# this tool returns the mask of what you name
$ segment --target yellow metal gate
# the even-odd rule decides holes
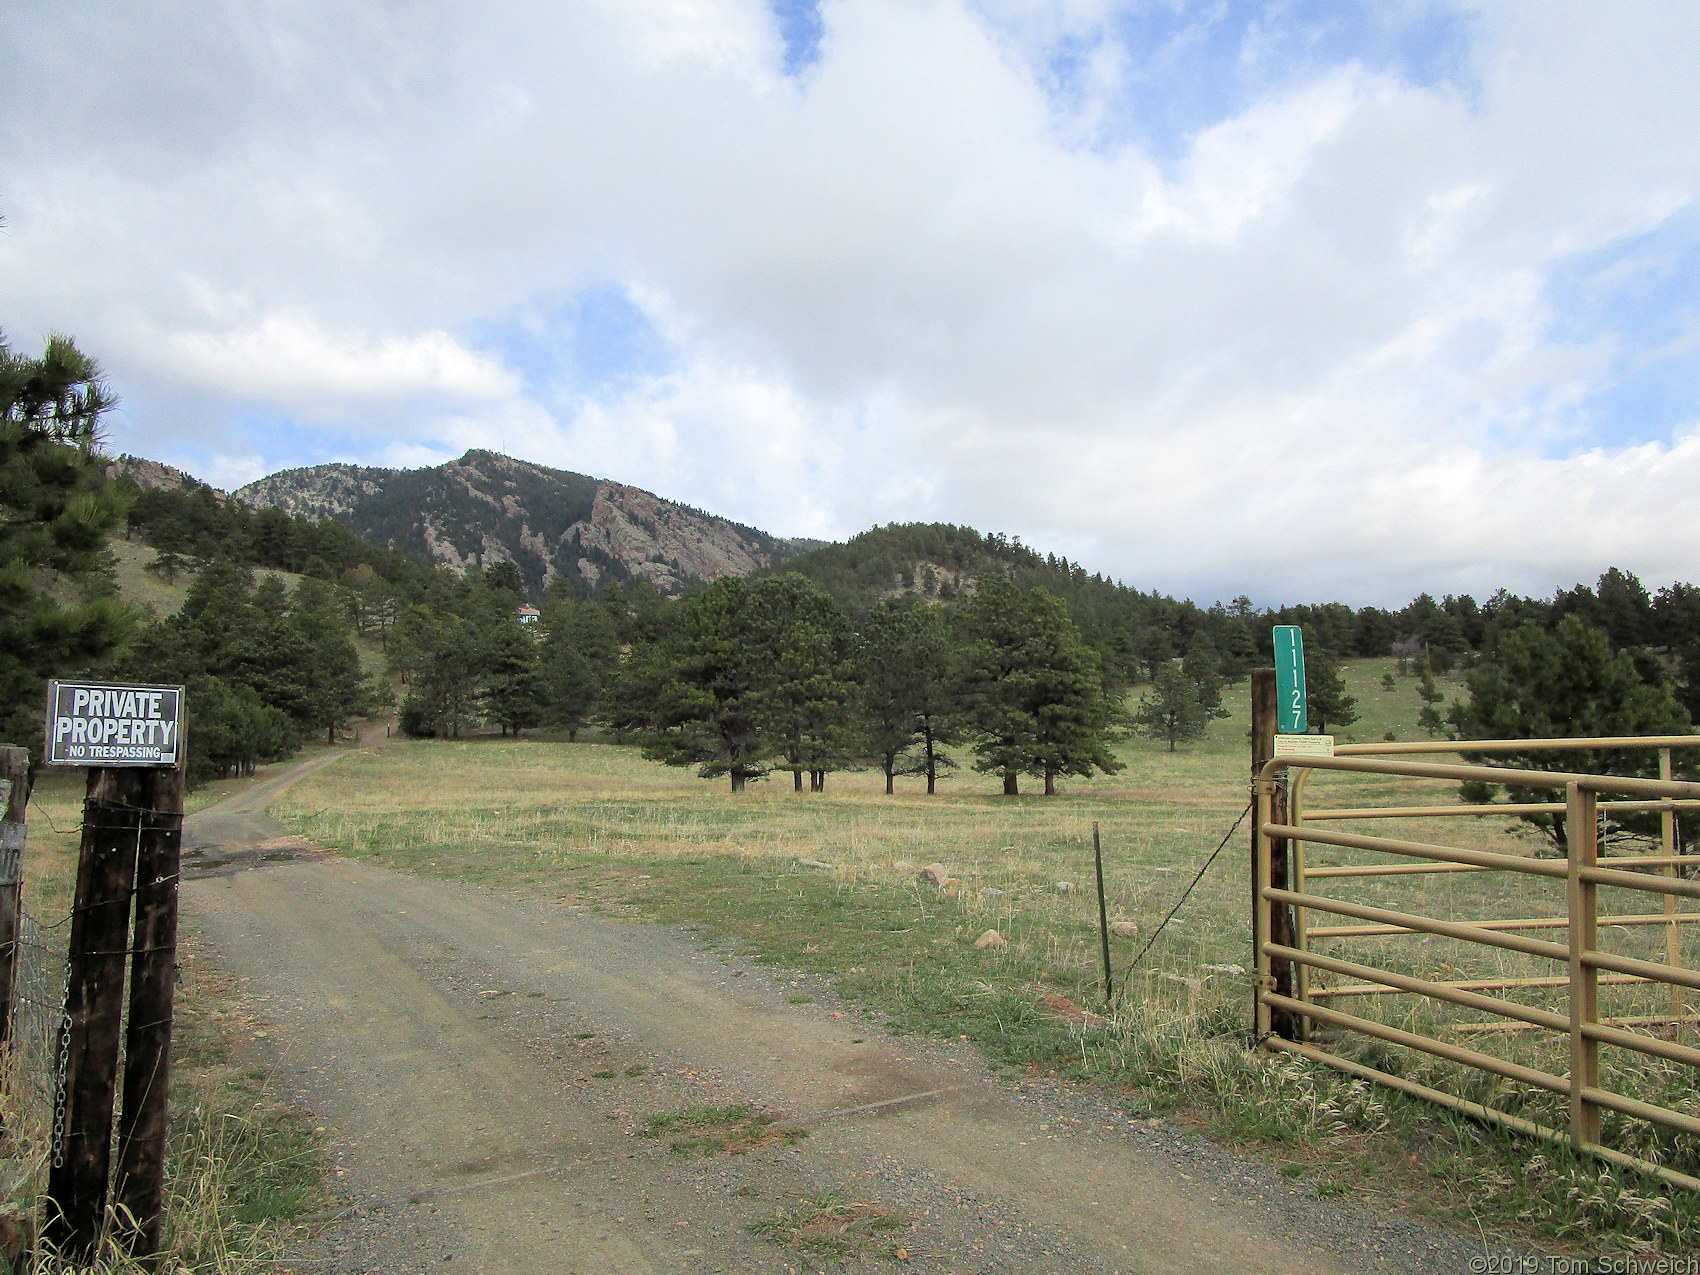
[[[1700,784],[1671,780],[1671,749],[1700,747],[1700,735],[1656,738],[1488,741],[1342,746],[1332,757],[1278,756],[1263,767],[1255,787],[1260,819],[1256,853],[1257,1030],[1264,1048],[1293,1053],[1534,1136],[1553,1140],[1700,1191],[1700,1179],[1661,1161],[1697,1162],[1687,1138],[1700,1138],[1700,1055],[1686,997],[1700,990],[1700,952],[1683,948],[1700,911],[1680,910],[1678,900],[1700,900],[1700,882],[1683,875],[1700,857],[1679,853],[1676,812],[1700,808]],[[1657,748],[1661,780],[1418,761],[1409,754]],[[1471,780],[1564,793],[1564,801],[1482,804],[1408,799],[1425,788]],[[1652,853],[1601,854],[1601,819],[1630,812],[1660,813],[1661,836]],[[1530,812],[1564,817],[1566,857],[1544,859],[1526,838],[1485,824]],[[1305,788],[1323,777],[1351,790],[1347,804],[1309,810]],[[1362,830],[1392,820],[1443,830],[1434,841],[1385,836]],[[1289,846],[1287,888],[1271,883],[1272,851],[1279,840]],[[1272,1033],[1277,1016],[1300,1026],[1292,1041]],[[1287,822],[1273,822],[1275,793],[1285,786]],[[1602,914],[1601,893],[1616,906]]]

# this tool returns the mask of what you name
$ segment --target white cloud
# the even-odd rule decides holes
[[[1691,548],[1694,421],[1642,449],[1591,438],[1575,413],[1640,357],[1613,333],[1556,340],[1549,280],[1566,260],[1672,224],[1700,193],[1700,83],[1690,74],[1700,10],[1483,5],[1457,85],[1418,86],[1350,63],[1288,78],[1157,158],[1108,133],[1128,77],[1156,72],[1108,31],[1107,1],[827,0],[819,63],[788,81],[778,31],[761,0],[591,0],[571,7],[513,0],[477,9],[431,2],[400,12],[316,3],[249,11],[40,9],[0,34],[9,76],[0,91],[1,318],[20,341],[62,328],[102,357],[129,403],[123,446],[156,454],[416,463],[482,445],[631,482],[785,534],[843,534],[884,519],[940,518],[1020,533],[1135,583],[1194,593],[1391,601],[1418,588],[1551,588],[1615,560],[1653,575],[1700,577],[1700,549]],[[547,347],[510,348],[502,331],[614,280],[673,348],[672,369],[554,398]],[[1076,102],[1052,99],[1034,68],[1063,36],[1093,49]],[[282,415],[296,428],[250,437],[245,421]],[[102,74],[63,75],[67,48]]]
[[[492,357],[469,350],[444,331],[428,331],[412,337],[388,336],[374,339],[363,334],[329,333],[303,314],[270,315],[257,324],[221,332],[180,332],[167,335],[160,350],[185,380],[233,398],[273,401],[288,406],[324,401],[355,402],[438,393],[454,398],[488,399],[509,397],[519,390],[518,378]]]
[[[1348,123],[1369,88],[1359,75],[1342,71],[1289,95],[1268,101],[1202,132],[1194,143],[1180,181],[1170,183],[1152,171],[1143,175],[1134,215],[1112,230],[1113,240],[1123,247],[1136,247],[1151,236],[1170,233],[1212,245],[1227,246],[1251,223],[1268,215],[1316,162],[1315,150]]]

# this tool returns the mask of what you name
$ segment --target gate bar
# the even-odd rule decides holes
[[[1619,973],[1642,975],[1646,979],[1700,990],[1700,972],[1595,950],[1582,952],[1582,963],[1593,968],[1612,970]]]
[[[1591,885],[1601,885],[1625,888],[1672,896],[1700,898],[1700,881],[1683,878],[1656,876],[1619,869],[1585,866],[1580,869],[1580,878]]]
[[[1548,790],[1573,784],[1593,793],[1622,793],[1653,798],[1700,799],[1700,783],[1689,781],[1667,781],[1584,773],[1529,770],[1505,767],[1388,761],[1341,754],[1333,757],[1277,757],[1264,764],[1264,778],[1287,768],[1463,781],[1476,780]]]
[[[1308,868],[1306,876],[1311,877],[1360,877],[1485,871],[1496,870],[1481,866],[1449,863],[1384,865],[1368,864],[1329,865]],[[1665,869],[1665,876],[1673,875],[1671,868],[1684,864],[1700,865],[1700,856],[1689,855],[1667,856],[1602,856],[1597,862],[1603,865],[1622,865],[1627,868],[1642,867],[1659,867]]]
[[[1515,951],[1529,955],[1564,961],[1570,959],[1568,946],[1486,930],[1474,925],[1445,921],[1310,895],[1300,895],[1295,892],[1265,888],[1263,896],[1271,900],[1340,914]],[[1700,974],[1695,974],[1696,983],[1700,986]],[[1639,970],[1624,970],[1620,972],[1643,972]],[[1664,966],[1651,966],[1662,971]]]
[[[1412,992],[1555,1031],[1568,1031],[1569,1021],[1565,1015],[1476,994],[1417,977],[1399,974],[1317,953],[1286,949],[1274,944],[1268,944],[1271,953],[1333,972],[1385,983],[1388,988]],[[1700,1051],[1693,1051],[1696,1059],[1700,1059]]]
[[[1271,824],[1265,830],[1269,836],[1301,841],[1415,857],[1546,877],[1562,880],[1567,876],[1567,867],[1561,861],[1535,859],[1514,855],[1334,831],[1287,824]]]
[[[1306,820],[1326,820],[1514,815],[1563,812],[1566,806],[1560,802],[1514,803],[1484,803],[1435,806],[1330,808],[1306,812]],[[1662,801],[1647,800],[1601,802],[1601,811],[1641,812],[1700,809],[1700,800],[1668,800]]]
[[[1598,923],[1602,926],[1662,925],[1700,922],[1700,913],[1625,914],[1600,916]],[[1560,929],[1569,925],[1566,917],[1543,918],[1497,919],[1479,920],[1471,923],[1490,930]],[[1394,935],[1411,933],[1403,926],[1341,926],[1312,928],[1310,934],[1320,937],[1353,937],[1373,935]]]
[[[1700,1067],[1700,1050],[1656,1037],[1624,1030],[1608,1022],[1583,1025],[1583,1034],[1603,1043],[1663,1058],[1695,1067]]]
[[[1268,1004],[1356,1030],[1381,1039],[1536,1087],[1564,1096],[1570,1094],[1571,1086],[1568,1079],[1507,1061],[1500,1058],[1325,1007],[1307,1004],[1267,991],[1262,998]]]
[[[1308,1045],[1273,1038],[1267,1042],[1268,1047],[1293,1053],[1353,1076],[1378,1083],[1533,1137],[1568,1146],[1569,1140],[1566,1134],[1521,1117],[1479,1104],[1326,1052]],[[1593,1155],[1618,1165],[1631,1168],[1692,1191],[1700,1192],[1700,1179],[1607,1147],[1601,1146],[1588,1149]]]
[[[1548,977],[1511,977],[1495,979],[1455,981],[1438,981],[1438,985],[1461,990],[1478,990],[1504,988],[1561,987],[1568,983],[1568,974]],[[1361,985],[1346,985],[1316,990],[1313,995],[1326,998],[1361,995],[1384,994],[1388,989],[1383,986]],[[1639,983],[1653,981],[1640,976],[1616,974],[1604,974],[1599,979],[1601,985]]]
[[[1622,1113],[1694,1135],[1700,1135],[1700,1118],[1663,1108],[1595,1087],[1586,1087],[1581,1091],[1583,1100],[1592,1105],[1611,1108]]]
[[[1359,756],[1423,753],[1456,754],[1534,751],[1572,751],[1664,747],[1700,747],[1700,735],[1674,735],[1670,736],[1608,737],[1573,737],[1479,741],[1420,741],[1347,744],[1336,746],[1336,755]]]

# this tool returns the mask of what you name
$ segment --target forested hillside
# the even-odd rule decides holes
[[[997,774],[1012,793],[1028,775],[1052,791],[1060,777],[1115,769],[1114,742],[1132,733],[1180,748],[1220,714],[1222,690],[1270,655],[1273,625],[1299,623],[1306,632],[1314,729],[1349,730],[1358,715],[1338,670],[1342,658],[1392,655],[1419,684],[1426,731],[1470,736],[1685,731],[1700,696],[1700,591],[1679,583],[1652,592],[1620,570],[1544,599],[1422,595],[1397,611],[1330,603],[1258,609],[1245,597],[1202,605],[1139,590],[1005,537],[942,524],[890,525],[765,566],[750,555],[712,580],[669,576],[676,593],[666,597],[651,577],[542,571],[544,593],[515,560],[490,552],[492,492],[473,489],[494,474],[525,519],[578,527],[615,486],[474,453],[443,473],[321,469],[317,485],[297,491],[299,513],[225,496],[179,472],[130,458],[90,482],[127,535],[157,551],[150,569],[189,588],[186,604],[172,616],[125,616],[98,553],[78,559],[83,596],[99,597],[105,643],[14,678],[13,716],[28,719],[47,674],[96,671],[190,686],[189,751],[196,776],[242,771],[290,752],[313,733],[332,738],[360,715],[389,704],[412,735],[599,729],[643,746],[652,758],[742,785],[776,771],[819,790],[834,770],[864,767],[925,777],[930,792],[960,764]],[[411,550],[364,539],[341,517],[360,506],[373,526],[399,528],[414,502],[435,502],[432,527],[460,546],[446,563],[429,538]],[[363,639],[383,675],[365,676],[354,642]],[[41,566],[36,576],[64,594],[63,568]],[[1552,669],[1578,670],[1587,687],[1557,685]],[[255,567],[294,574],[295,584],[253,577]],[[782,543],[743,528],[744,545]]]

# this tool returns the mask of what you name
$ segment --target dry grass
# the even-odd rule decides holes
[[[698,923],[765,959],[836,976],[842,993],[882,1011],[896,1030],[972,1036],[998,1066],[1037,1069],[1117,1090],[1134,1113],[1184,1111],[1228,1138],[1277,1146],[1300,1173],[1317,1173],[1317,1194],[1352,1192],[1376,1183],[1443,1216],[1653,1250],[1700,1237],[1700,1210],[1685,1195],[1667,1207],[1646,1206],[1647,1184],[1453,1118],[1423,1104],[1300,1064],[1249,1052],[1248,836],[1242,829],[1127,983],[1107,1021],[1059,1021],[1046,997],[1103,1009],[1092,878],[1091,823],[1102,825],[1109,918],[1136,922],[1138,937],[1114,940],[1117,979],[1247,802],[1246,686],[1240,686],[1204,743],[1173,753],[1142,741],[1121,746],[1125,772],[1066,784],[1060,797],[1003,798],[996,780],[966,772],[930,799],[913,779],[888,798],[877,773],[833,774],[827,794],[793,794],[786,776],[738,795],[610,743],[525,740],[402,743],[326,770],[294,789],[273,809],[318,844],[422,873],[536,889],[614,914]],[[1494,873],[1328,881],[1329,894],[1450,919],[1559,915],[1563,894],[1552,883]],[[1429,977],[1476,978],[1555,972],[1514,954],[1413,936],[1334,940],[1331,950]],[[1350,1010],[1564,1073],[1564,1042],[1536,1032],[1459,1033],[1460,1013],[1400,996],[1350,1001]],[[1373,1065],[1548,1122],[1561,1121],[1547,1095],[1361,1039],[1340,1044]],[[1364,719],[1351,729],[1359,739],[1417,738],[1415,680],[1380,689],[1385,660],[1347,667]],[[1309,807],[1453,801],[1452,786],[1329,776],[1311,785]],[[1535,852],[1537,845],[1503,818],[1400,821],[1391,835]],[[1608,1084],[1676,1106],[1694,1103],[1689,1072],[1607,1054]],[[1634,1122],[1612,1119],[1610,1135],[1637,1153],[1686,1166],[1695,1149]],[[1615,951],[1662,952],[1663,926],[1611,931]],[[1644,990],[1611,990],[1610,1013],[1657,1011]],[[936,860],[950,871],[947,889],[919,885],[918,869]],[[994,928],[1006,943],[976,950],[974,940]],[[1685,938],[1684,959],[1700,963],[1694,938]],[[1344,859],[1312,852],[1312,866]]]

